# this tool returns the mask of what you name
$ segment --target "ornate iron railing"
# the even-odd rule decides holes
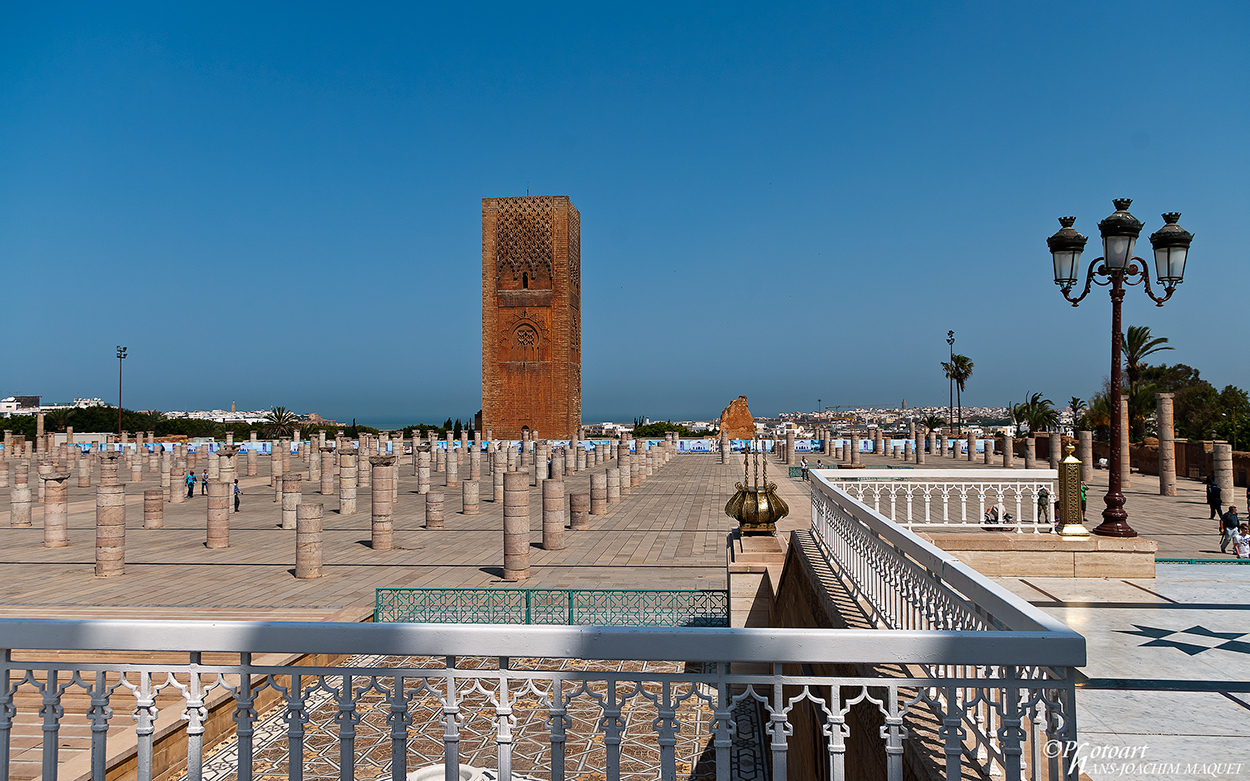
[[[969,764],[1000,766],[1006,779],[1075,777],[1044,747],[1076,740],[1071,666],[1085,662],[1080,636],[1051,637],[1051,632],[960,632],[792,629],[635,628],[602,627],[83,620],[0,620],[0,637],[9,650],[0,651],[0,768],[7,780],[11,761],[27,753],[26,772],[55,781],[62,749],[86,738],[73,727],[90,724],[90,745],[75,753],[90,758],[90,776],[103,780],[107,768],[133,762],[138,781],[185,769],[188,781],[231,775],[242,781],[264,776],[354,778],[357,773],[400,781],[415,767],[446,763],[450,781],[461,762],[495,768],[504,780],[515,772],[552,780],[601,772],[606,778],[729,778],[770,768],[773,778],[785,778],[797,718],[804,718],[807,759],[827,766],[831,778],[844,779],[847,742],[863,739],[877,745],[890,779],[903,779],[903,752],[909,748],[943,762],[951,779]],[[317,662],[345,655],[340,665]]]
[[[610,626],[664,626],[729,627],[729,598],[726,590],[571,589],[459,588],[438,589],[377,588],[375,600],[375,622],[392,622],[490,624],[552,624]]]
[[[985,469],[913,469],[903,475],[891,470],[888,474],[874,474],[874,469],[858,470],[853,475],[837,470],[822,470],[826,480],[906,528],[977,526],[1007,528],[1022,532],[1027,528],[1036,533],[1051,531],[1054,514],[1053,500],[1056,496],[1057,470],[1043,469],[1025,471],[989,468]],[[1039,509],[1038,495],[1044,487],[1049,494],[1050,518],[1043,518]],[[990,523],[985,515],[993,508],[997,511],[997,519]]]
[[[977,573],[953,556],[924,541],[867,506],[821,472],[812,473],[812,531],[827,562],[871,621],[885,630],[939,630],[938,634],[976,632],[986,643],[1004,635],[1039,632],[1039,642],[1066,641],[1081,637],[1068,627]],[[1009,689],[972,686],[942,688],[936,695],[944,712],[960,714],[960,722],[948,722],[945,728],[961,730],[967,737],[968,757],[986,774],[1005,772],[1012,778],[1017,747],[1003,741],[1004,729],[1019,730],[1022,722],[1006,719],[1005,712],[1014,706],[1007,702],[1020,696]],[[1068,709],[1036,701],[1030,719],[1033,731],[1043,730],[1052,719],[1074,720],[1073,670],[1051,664],[1031,665],[1022,662],[1012,667],[1010,673],[1041,681],[1050,680],[1063,691]],[[922,664],[925,673],[937,677],[978,677],[994,668]],[[1032,768],[1038,768],[1039,735],[1032,740]]]

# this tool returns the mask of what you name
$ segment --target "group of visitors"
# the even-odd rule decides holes
[[[193,471],[189,471],[186,476],[187,498],[193,498],[195,494],[196,480],[196,476]],[[234,512],[238,512],[240,508],[241,496],[241,490],[238,483],[237,477],[233,482],[233,492]],[[207,495],[208,475],[207,470],[203,470],[201,476],[201,495]]]
[[[1228,546],[1232,545],[1234,555],[1240,559],[1250,559],[1250,522],[1240,521],[1236,505],[1230,505],[1227,512],[1221,512],[1223,505],[1222,490],[1214,479],[1214,475],[1209,475],[1206,482],[1206,495],[1211,514],[1210,519],[1218,520],[1221,553],[1227,553]],[[1250,505],[1250,487],[1247,487],[1247,501]]]

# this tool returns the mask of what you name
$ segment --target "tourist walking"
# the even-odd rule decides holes
[[[1037,495],[1038,517],[1039,522],[1044,521],[1050,523],[1050,491],[1043,485]]]
[[[206,495],[207,491],[207,487],[208,479],[207,470],[202,471],[201,488],[201,495]]]
[[[189,498],[193,498],[196,480],[194,471],[188,471],[186,476],[187,496]]]
[[[1080,500],[1081,516],[1082,522],[1085,522],[1087,495],[1088,486],[1083,480],[1080,487]]]
[[[1221,538],[1220,543],[1221,553],[1226,553],[1228,544],[1232,541],[1233,535],[1238,531],[1240,524],[1235,506],[1230,506],[1229,511],[1221,516]]]
[[[1215,482],[1214,475],[1209,475],[1207,479],[1206,494],[1207,502],[1210,509],[1210,519],[1216,519],[1221,517],[1220,509],[1221,507],[1221,492],[1220,488]]]
[[[238,482],[237,477],[234,481],[233,489],[234,513],[239,511],[241,495],[241,491]]]
[[[1235,556],[1240,559],[1250,559],[1250,523],[1242,522],[1238,530],[1235,531],[1232,536],[1232,541]]]

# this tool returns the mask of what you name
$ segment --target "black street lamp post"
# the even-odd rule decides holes
[[[119,360],[119,382],[118,405],[118,432],[119,442],[122,432],[122,362],[126,357],[127,348],[123,346],[117,345],[117,357]]]
[[[1072,228],[1076,218],[1069,216],[1059,218],[1062,228],[1046,240],[1053,258],[1055,283],[1074,307],[1089,294],[1092,283],[1110,287],[1110,297],[1112,302],[1110,432],[1109,483],[1102,523],[1093,530],[1095,534],[1117,537],[1134,537],[1138,534],[1127,523],[1121,473],[1121,345],[1122,341],[1121,308],[1126,285],[1142,284],[1147,295],[1160,307],[1171,297],[1177,285],[1182,282],[1187,254],[1193,235],[1178,225],[1179,213],[1171,212],[1162,215],[1166,225],[1149,237],[1154,250],[1157,281],[1164,289],[1164,296],[1155,296],[1145,261],[1132,255],[1143,224],[1128,212],[1132,199],[1114,199],[1115,212],[1099,223],[1105,254],[1093,260],[1088,268],[1083,291],[1075,298],[1069,295],[1078,278],[1080,260],[1087,238]]]
[[[955,332],[949,329],[946,341],[950,349],[950,361],[949,365],[952,371],[949,377],[949,388],[950,394],[948,402],[948,431],[953,425],[954,384],[953,363],[953,345],[955,342]]]

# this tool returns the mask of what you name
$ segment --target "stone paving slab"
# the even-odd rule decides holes
[[[142,529],[142,490],[159,486],[159,476],[145,474],[141,483],[127,483],[126,573],[120,577],[94,577],[94,489],[80,489],[70,480],[69,547],[42,548],[42,506],[33,507],[33,528],[16,529],[8,527],[8,490],[0,493],[0,616],[7,606],[181,606],[329,608],[372,605],[375,587],[444,587],[725,588],[725,537],[734,523],[722,511],[740,476],[740,464],[720,465],[719,456],[686,454],[679,456],[602,516],[590,516],[590,531],[565,531],[566,549],[552,552],[541,549],[541,492],[531,488],[531,578],[521,583],[502,582],[502,503],[491,502],[489,477],[484,478],[479,516],[461,515],[461,489],[443,489],[444,474],[434,474],[434,486],[445,493],[446,530],[424,530],[425,501],[407,464],[400,466],[399,501],[394,515],[396,551],[373,551],[368,543],[370,522],[368,489],[359,489],[358,513],[340,517],[337,496],[320,496],[311,480],[303,480],[302,502],[324,502],[324,577],[314,580],[294,579],[295,532],[280,528],[280,508],[268,483],[267,459],[262,459],[260,477],[239,478],[243,493],[240,512],[231,516],[230,548],[205,548],[206,498],[199,494],[181,504],[166,503],[163,529]],[[806,525],[810,509],[805,486],[787,490],[794,521]],[[566,492],[589,491],[589,470],[567,478]],[[307,470],[301,459],[292,458],[292,471]]]

